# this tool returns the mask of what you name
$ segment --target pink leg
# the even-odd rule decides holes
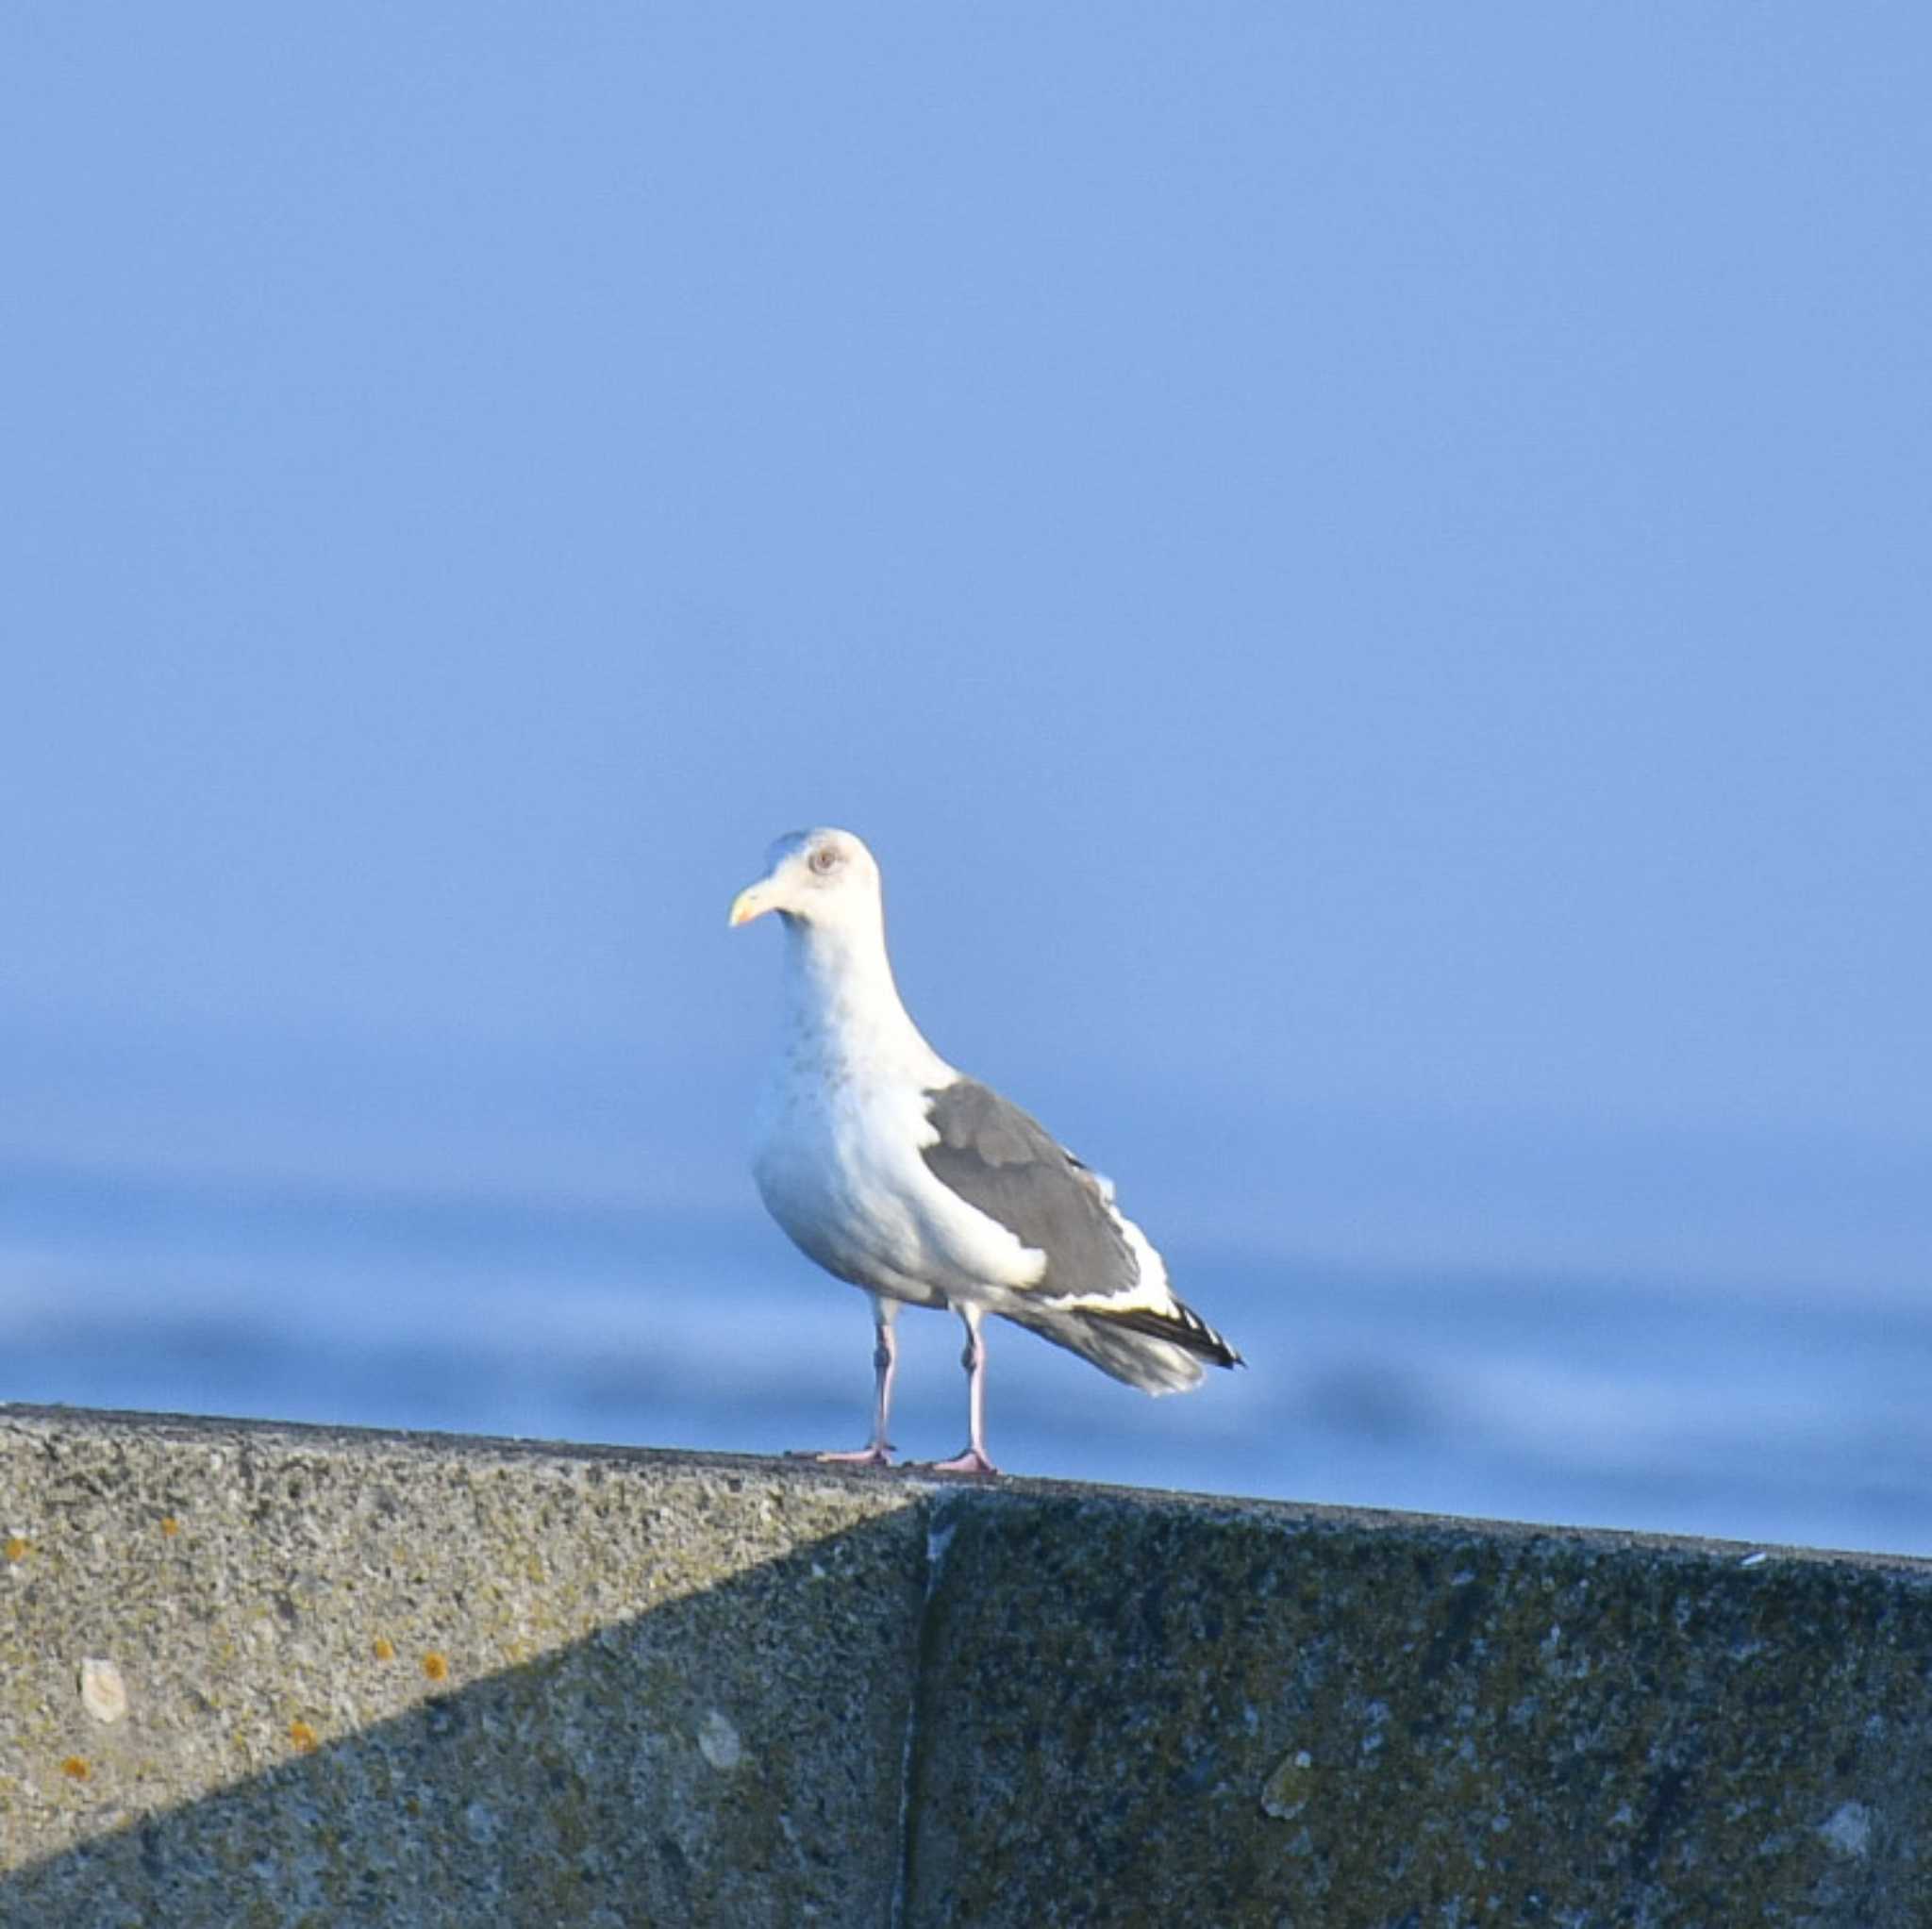
[[[896,1341],[892,1320],[897,1307],[874,1300],[875,1343],[874,1361],[875,1372],[875,1396],[874,1434],[870,1444],[858,1450],[794,1453],[791,1457],[808,1458],[822,1463],[884,1467],[890,1464],[893,1448],[887,1436],[891,1388],[896,1367]]]
[[[930,1471],[967,1473],[991,1476],[998,1472],[985,1451],[984,1409],[984,1377],[986,1348],[980,1330],[982,1315],[979,1308],[969,1305],[957,1307],[967,1329],[967,1342],[961,1356],[969,1380],[969,1443],[965,1451],[950,1459],[930,1463]]]

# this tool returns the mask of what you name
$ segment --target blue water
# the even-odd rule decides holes
[[[1151,1401],[1014,1328],[991,1329],[990,1438],[996,1458],[1012,1472],[1433,1511],[1932,1555],[1932,1309],[1905,1296],[1695,1287],[1643,1277],[1354,1272],[1280,1252],[1169,1246],[1184,1293],[1236,1340],[1252,1364],[1188,1397]],[[222,1184],[20,1164],[0,1168],[0,1398],[754,1452],[859,1443],[868,1423],[871,1338],[864,1300],[796,1256],[756,1211],[683,1212],[250,1183]],[[965,1435],[957,1322],[908,1311],[894,1435],[908,1455],[955,1452]]]

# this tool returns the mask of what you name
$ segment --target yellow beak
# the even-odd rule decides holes
[[[749,922],[772,908],[762,881],[741,890],[732,902],[727,922],[732,928]]]

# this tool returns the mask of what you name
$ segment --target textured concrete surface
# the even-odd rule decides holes
[[[0,1922],[12,1929],[123,1925],[554,1924],[885,1922],[899,1873],[902,1770],[924,1582],[925,1525],[897,1487],[639,1453],[527,1449],[502,1442],[0,1408]],[[104,1666],[119,1678],[125,1713],[98,1706]]]
[[[1774,1554],[1730,1545],[1287,1508],[1109,1497],[1081,1501],[1017,1494],[950,1511],[924,1643],[908,1856],[910,1920],[991,1924],[1228,1922],[1341,1929],[1465,1929],[1465,1924],[1831,1926],[1932,1925],[1932,1564]]]
[[[131,1924],[1256,1924],[1276,1929],[1779,1924],[1923,1929],[1932,1909],[1932,1564],[1015,1483],[995,1488],[752,1460],[0,1407],[0,1922],[11,1929]]]

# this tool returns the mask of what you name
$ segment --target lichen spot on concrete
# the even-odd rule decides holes
[[[1297,1750],[1284,1759],[1264,1783],[1259,1804],[1265,1814],[1279,1820],[1292,1820],[1303,1812],[1312,1792],[1312,1757],[1307,1750]]]
[[[318,1737],[312,1726],[303,1720],[297,1719],[289,1723],[288,1734],[289,1739],[298,1752],[305,1753],[312,1752],[318,1744]]]
[[[162,1516],[158,1522],[159,1531],[164,1537],[173,1538],[180,1533],[180,1523],[177,1518],[172,1515]]]
[[[396,1652],[392,1643],[385,1637],[377,1636],[373,1642],[373,1654],[377,1660],[386,1662],[393,1659]]]
[[[22,1561],[31,1550],[31,1543],[23,1536],[14,1533],[6,1539],[4,1550],[7,1562],[15,1563]]]
[[[447,1679],[449,1672],[449,1664],[445,1655],[437,1651],[429,1651],[424,1655],[422,1661],[423,1673],[430,1680],[439,1683]]]
[[[92,1772],[90,1764],[86,1758],[75,1755],[68,1755],[60,1764],[62,1774],[71,1779],[82,1782],[89,1780]]]
[[[104,1723],[119,1722],[127,1713],[127,1696],[125,1683],[117,1665],[110,1659],[88,1656],[80,1662],[78,1683],[83,1706],[93,1719]]]
[[[1820,1833],[1834,1851],[1849,1856],[1861,1859],[1868,1854],[1872,1823],[1871,1810],[1864,1804],[1854,1800],[1840,1804],[1820,1827]]]
[[[734,1725],[721,1710],[713,1709],[706,1714],[698,1727],[697,1744],[701,1753],[713,1769],[727,1772],[739,1766],[743,1754],[742,1742]]]

